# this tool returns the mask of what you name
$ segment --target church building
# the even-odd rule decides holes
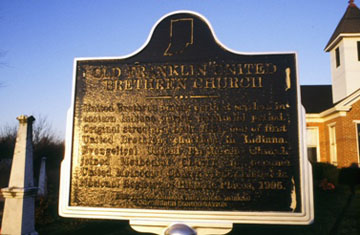
[[[311,162],[325,162],[330,163],[339,167],[347,167],[355,164],[360,166],[360,9],[355,5],[354,0],[350,0],[347,9],[326,46],[324,50],[330,54],[332,85],[309,85],[301,86],[302,103],[306,111],[307,140],[308,156]]]

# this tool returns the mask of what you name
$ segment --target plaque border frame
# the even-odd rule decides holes
[[[66,137],[65,144],[65,156],[61,164],[61,170],[59,198],[59,215],[64,217],[77,218],[128,220],[135,227],[141,225],[151,227],[166,227],[175,223],[183,223],[204,228],[209,227],[226,228],[231,229],[233,223],[256,224],[307,225],[313,223],[314,217],[312,167],[307,158],[306,145],[304,137],[306,128],[305,119],[305,112],[300,100],[300,89],[298,73],[298,69],[296,72],[297,88],[299,151],[299,166],[301,197],[301,212],[252,212],[230,211],[200,211],[178,210],[142,209],[108,208],[69,206],[71,173],[71,158],[73,127],[77,62],[88,60],[104,60],[125,59],[137,54],[147,46],[158,24],[167,17],[176,14],[183,13],[195,15],[207,23],[217,44],[221,45],[224,49],[235,54],[252,55],[294,54],[295,58],[295,66],[298,68],[297,56],[296,52],[284,52],[246,53],[233,50],[228,48],[219,41],[210,23],[205,17],[198,13],[191,11],[175,11],[167,14],[160,18],[154,25],[148,37],[143,46],[129,55],[117,57],[93,57],[75,58],[73,66],[73,81],[71,105],[67,115]]]

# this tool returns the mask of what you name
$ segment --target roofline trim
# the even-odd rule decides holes
[[[351,110],[351,106],[343,106],[339,105],[341,106],[336,106],[324,111],[319,114],[321,118],[322,117],[324,117],[334,114],[332,113],[343,112],[347,112]]]
[[[342,38],[349,37],[360,37],[360,33],[340,33],[334,40],[325,47],[324,51],[327,52],[328,52],[333,49],[338,42],[341,41]]]
[[[348,107],[346,106],[350,107],[356,102],[360,99],[360,89],[358,89],[355,91],[347,97],[341,101],[337,104],[334,106],[339,108],[344,107]]]
[[[306,114],[306,119],[312,119],[314,123],[315,122],[323,122],[336,117],[342,116],[346,116],[346,113],[350,111],[352,107],[353,104],[359,100],[360,100],[360,89],[358,89],[358,90],[354,92],[346,98],[339,103],[332,107],[320,113],[312,113]]]
[[[345,117],[347,115],[347,111],[337,111],[339,112],[334,112],[334,113],[330,115],[324,116],[320,114],[307,114],[305,115],[307,124],[308,123],[323,123],[336,118],[341,117]]]

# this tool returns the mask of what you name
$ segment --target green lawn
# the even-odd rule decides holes
[[[351,194],[348,186],[338,186],[335,191],[322,191],[316,187],[314,190],[315,214],[315,220],[312,225],[304,226],[259,225],[235,224],[233,230],[229,234],[233,235],[238,234],[242,235],[253,234],[274,234],[278,235],[309,234],[314,234],[318,235],[327,234],[337,234],[356,235],[360,234],[360,187],[357,187],[356,192],[348,206],[346,211],[343,210],[346,205]],[[53,220],[44,219],[44,223],[37,223],[37,230],[40,235],[76,235],[105,235],[138,234],[130,228],[127,221],[84,220],[78,219],[66,219],[53,216]],[[45,213],[41,215],[46,219],[52,216]],[[344,212],[341,219],[338,217]],[[335,231],[338,233],[329,233]],[[334,225],[337,228],[334,230]]]

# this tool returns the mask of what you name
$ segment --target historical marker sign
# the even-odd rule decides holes
[[[303,224],[311,222],[313,217],[310,167],[304,155],[303,128],[295,54],[240,54],[227,50],[216,41],[206,21],[197,14],[182,12],[165,17],[157,24],[149,41],[143,49],[131,56],[122,58],[77,59],[75,63],[75,89],[71,112],[67,153],[62,168],[61,200],[60,211],[63,216],[138,219],[148,218],[165,219],[173,221],[197,218],[203,220],[224,220],[234,222]]]

